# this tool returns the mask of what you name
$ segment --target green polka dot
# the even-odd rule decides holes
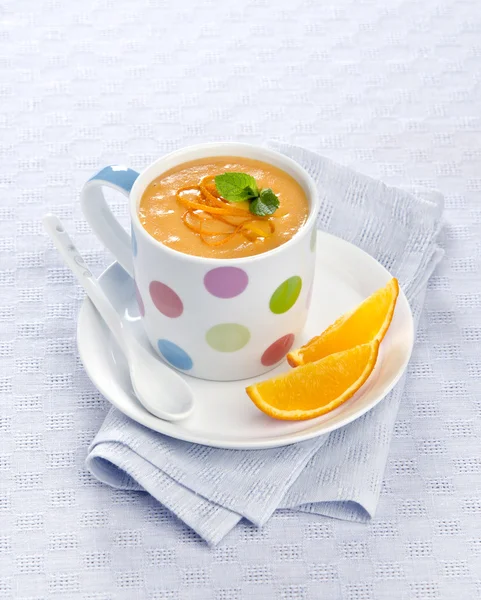
[[[212,327],[206,334],[206,342],[215,350],[222,352],[234,352],[239,350],[245,346],[250,340],[250,332],[245,326],[233,323],[224,323]]]
[[[302,279],[298,276],[293,276],[286,280],[276,289],[271,298],[269,306],[271,311],[276,314],[281,314],[287,312],[294,305],[298,298],[302,287]]]
[[[316,247],[317,232],[317,228],[314,226],[311,236],[310,243],[310,248],[312,252],[314,252]]]

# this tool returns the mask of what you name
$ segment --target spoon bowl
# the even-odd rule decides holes
[[[183,378],[182,378],[169,367],[165,365],[152,353],[139,344],[129,332],[129,349],[126,355],[128,361],[132,386],[137,397],[148,411],[155,415],[165,419],[166,417],[160,415],[170,415],[167,420],[174,421],[186,418],[193,411],[193,394],[191,389]],[[168,386],[165,385],[168,378]]]

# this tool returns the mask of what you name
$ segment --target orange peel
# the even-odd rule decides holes
[[[271,236],[275,231],[275,226],[271,218],[253,216],[248,209],[244,209],[227,202],[217,195],[213,175],[202,180],[198,186],[188,186],[179,189],[176,194],[177,201],[187,209],[182,218],[185,225],[191,230],[199,234],[203,242],[211,246],[219,246],[226,243],[236,235],[241,234],[252,243],[258,239]],[[217,221],[229,226],[230,231],[218,231],[205,229],[202,222],[207,220]],[[193,216],[197,217],[201,221],[197,226],[188,220]],[[197,197],[196,201],[189,199],[187,192],[195,193]],[[242,218],[240,223],[231,222],[229,218],[237,219]],[[268,230],[263,229],[260,224],[267,224]],[[210,238],[219,238],[214,240]]]

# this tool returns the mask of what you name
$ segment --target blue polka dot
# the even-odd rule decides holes
[[[138,256],[137,255],[137,242],[135,234],[132,225],[131,227],[131,232],[132,248],[132,252],[134,257]]]
[[[183,370],[190,370],[193,366],[193,362],[189,355],[181,348],[172,342],[164,339],[158,340],[158,349],[167,362],[176,368]]]

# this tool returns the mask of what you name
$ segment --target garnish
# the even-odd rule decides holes
[[[258,216],[265,216],[273,214],[279,206],[279,199],[270,188],[259,189],[255,180],[252,176],[245,173],[237,172],[227,172],[215,177],[215,184],[218,192],[223,198],[229,202],[239,202],[250,201],[249,208],[250,212]]]
[[[261,190],[259,197],[253,200],[250,204],[250,211],[254,214],[261,216],[271,215],[276,211],[279,206],[279,199],[270,188],[265,188]]]
[[[259,196],[259,191],[254,177],[245,173],[239,172],[227,172],[215,177],[215,184],[218,192],[224,199],[230,202],[240,202],[256,198]]]
[[[275,230],[275,226],[270,217],[279,204],[278,199],[270,189],[258,190],[255,180],[249,175],[241,173],[234,174],[243,178],[235,178],[241,185],[236,186],[228,179],[221,183],[224,191],[229,197],[238,199],[229,201],[218,188],[212,176],[206,177],[196,186],[189,186],[178,190],[176,195],[177,201],[187,209],[182,218],[186,227],[199,234],[203,242],[210,246],[220,246],[239,234],[251,242],[271,236]],[[251,200],[249,207],[250,211],[241,206],[236,206],[234,202],[242,202],[246,200]],[[210,227],[214,222],[221,226],[221,230],[217,227]],[[254,212],[252,205],[257,202],[254,207],[258,212]],[[232,175],[231,172],[223,175]],[[242,187],[243,182],[248,184]]]

